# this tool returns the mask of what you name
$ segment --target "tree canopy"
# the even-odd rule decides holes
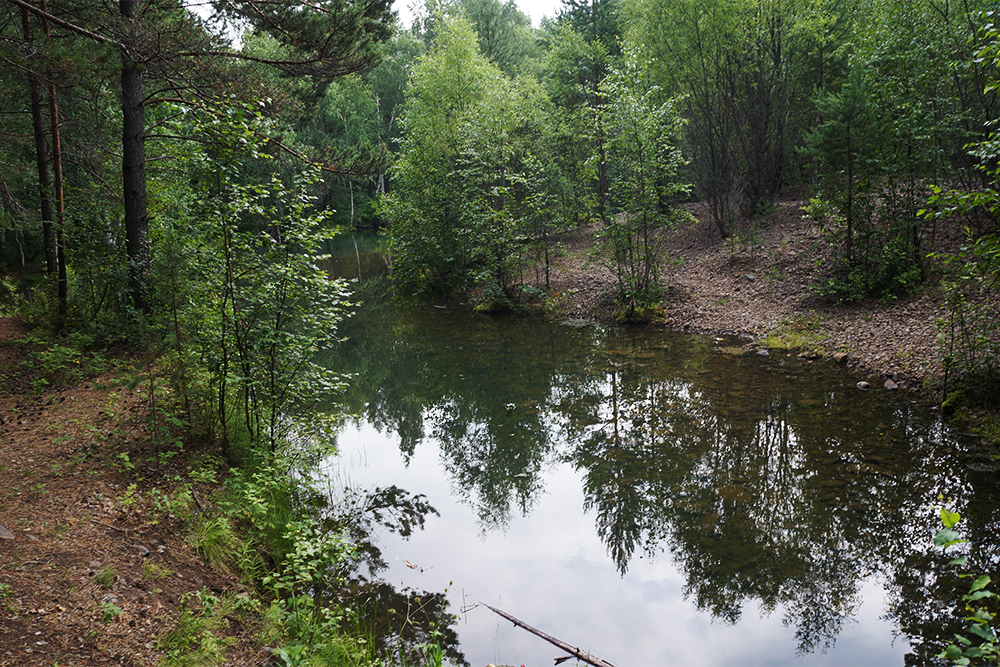
[[[151,285],[180,217],[199,199],[225,199],[237,187],[269,187],[274,179],[308,193],[324,224],[385,228],[391,241],[394,277],[402,290],[427,295],[465,291],[484,310],[513,308],[545,299],[551,260],[562,232],[583,227],[602,239],[593,258],[615,271],[620,315],[655,314],[662,288],[662,243],[676,226],[691,221],[682,211],[693,201],[705,202],[716,241],[748,244],[780,196],[802,192],[833,253],[811,282],[816,296],[837,301],[898,297],[923,286],[942,226],[968,227],[971,243],[995,228],[995,208],[979,204],[927,214],[927,201],[937,193],[989,191],[997,157],[987,147],[997,115],[991,5],[981,0],[951,6],[920,0],[858,3],[839,0],[566,0],[557,16],[536,28],[511,0],[430,0],[410,26],[397,25],[389,0],[326,0],[308,3],[215,0],[196,13],[178,0],[125,0],[119,3],[4,0],[0,76],[12,94],[5,100],[3,221],[6,259],[44,260],[59,323],[81,315],[112,332],[123,318],[155,315],[160,286]],[[192,167],[192,145],[218,160],[215,171]],[[279,236],[280,227],[247,212],[236,220]]]

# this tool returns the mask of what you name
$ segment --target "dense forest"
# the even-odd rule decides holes
[[[720,242],[750,239],[783,191],[808,192],[808,214],[822,225],[834,259],[818,269],[811,290],[831,300],[889,299],[921,289],[931,278],[928,259],[948,230],[963,229],[969,241],[958,255],[953,323],[970,344],[951,351],[958,373],[995,373],[988,302],[996,256],[995,223],[997,35],[990,3],[689,0],[571,0],[536,29],[514,3],[483,0],[425,4],[410,26],[400,26],[388,3],[215,2],[189,7],[179,2],[84,3],[8,1],[3,23],[4,131],[0,252],[6,265],[44,266],[29,299],[39,318],[107,341],[133,329],[137,313],[182,341],[191,328],[226,329],[241,309],[273,306],[238,302],[280,278],[233,268],[294,258],[335,228],[379,227],[389,233],[395,281],[403,290],[424,295],[469,291],[486,311],[542,298],[558,233],[590,224],[597,228],[601,260],[614,270],[623,319],[640,319],[660,295],[663,233],[689,219],[684,203],[705,201]],[[212,313],[190,307],[210,294],[222,300]],[[297,298],[320,298],[301,285]]]
[[[556,16],[535,27],[513,0],[426,0],[410,25],[401,25],[390,0],[213,0],[195,4],[176,0],[4,0],[0,29],[0,224],[0,307],[85,348],[125,346],[144,354],[153,418],[190,439],[216,443],[227,461],[246,470],[240,492],[287,498],[302,493],[286,475],[301,432],[323,429],[309,409],[346,380],[316,363],[316,352],[332,345],[352,300],[348,283],[330,279],[316,264],[328,239],[342,229],[377,228],[388,238],[395,287],[418,298],[463,293],[485,313],[545,302],[552,259],[563,233],[592,228],[598,241],[594,259],[613,271],[618,318],[625,323],[654,320],[663,296],[664,241],[672,230],[694,223],[690,203],[705,203],[708,226],[719,244],[752,240],[781,196],[799,196],[833,252],[814,274],[809,291],[832,303],[898,299],[933,285],[945,294],[950,314],[940,325],[947,371],[979,405],[995,406],[1000,390],[1000,321],[996,316],[1000,155],[1000,35],[991,1],[976,0],[565,0]],[[250,522],[286,556],[307,543],[333,563],[338,549],[313,525],[287,526],[263,509]],[[263,577],[292,616],[312,612],[304,579],[291,555],[286,574]]]

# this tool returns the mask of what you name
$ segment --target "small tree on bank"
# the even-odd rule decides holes
[[[478,52],[475,32],[467,20],[456,18],[444,21],[432,50],[419,60],[413,74],[401,121],[406,132],[403,149],[393,170],[394,190],[381,200],[381,212],[388,224],[394,278],[401,289],[418,295],[443,294],[466,289],[475,291],[480,306],[487,310],[508,308],[517,298],[533,256],[550,228],[545,191],[548,157],[543,136],[544,118],[550,104],[540,85],[530,77],[510,78]]]
[[[672,99],[658,103],[660,89],[648,81],[647,64],[634,47],[626,47],[620,68],[613,68],[605,81],[603,93],[606,102],[598,111],[599,122],[604,126],[608,139],[612,202],[620,213],[608,220],[601,232],[599,250],[617,277],[619,320],[645,319],[645,312],[659,298],[663,240],[666,232],[688,215],[673,206],[679,197],[687,193],[691,187],[678,181],[678,172],[685,163],[678,145],[678,138],[683,122]]]

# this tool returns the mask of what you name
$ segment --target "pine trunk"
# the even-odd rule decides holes
[[[124,216],[127,255],[129,263],[129,278],[134,304],[137,310],[144,311],[148,310],[145,292],[145,281],[150,266],[144,144],[144,105],[143,92],[144,66],[135,59],[134,52],[140,38],[138,22],[135,17],[140,0],[120,0],[119,6],[121,15],[132,22],[129,49],[121,52],[122,62],[121,87],[123,120],[122,159]]]
[[[56,246],[53,231],[53,212],[50,196],[50,184],[48,166],[48,158],[42,109],[41,86],[34,72],[29,72],[28,77],[31,113],[35,144],[40,200],[40,209],[43,231],[43,241],[45,252],[47,274],[54,275],[57,270]],[[33,34],[28,9],[22,8],[22,23],[25,40],[29,43],[33,43]]]

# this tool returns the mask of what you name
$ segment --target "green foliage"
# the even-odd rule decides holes
[[[812,155],[818,157],[826,201],[832,203],[836,212],[832,217],[815,199],[810,208],[813,217],[828,214],[821,226],[830,244],[838,250],[833,266],[826,266],[812,288],[817,295],[844,301],[854,301],[867,297],[889,297],[910,292],[923,281],[923,268],[917,243],[917,223],[912,192],[901,198],[891,165],[895,159],[885,148],[892,145],[891,128],[873,102],[874,94],[860,69],[855,69],[851,78],[839,92],[822,95],[815,100],[818,112],[824,120],[807,133],[806,142]]]
[[[316,5],[233,2],[213,5],[245,30],[240,64],[219,69],[190,68],[179,91],[199,91],[184,104],[162,102],[162,93],[176,99],[179,90],[161,79],[150,90],[146,129],[156,128],[147,144],[151,207],[140,212],[141,225],[149,224],[152,264],[142,268],[142,308],[133,307],[129,279],[142,257],[129,265],[121,220],[120,165],[110,158],[123,112],[117,90],[119,54],[79,48],[62,26],[53,26],[61,49],[79,51],[80,59],[58,58],[10,38],[10,20],[3,28],[3,82],[14,76],[20,93],[2,111],[12,119],[0,156],[5,166],[0,222],[3,257],[35,261],[41,227],[22,204],[37,199],[38,183],[25,175],[28,151],[23,74],[44,63],[60,88],[66,144],[75,156],[67,171],[66,251],[70,259],[68,318],[55,322],[90,339],[39,343],[28,359],[40,388],[99,371],[104,361],[85,351],[93,343],[130,342],[146,354],[152,428],[161,464],[181,451],[181,443],[221,443],[229,461],[249,464],[234,488],[244,496],[224,513],[203,512],[192,519],[192,485],[149,493],[150,507],[162,517],[192,521],[190,542],[216,567],[236,570],[258,586],[265,571],[256,547],[274,559],[268,591],[276,595],[287,651],[313,655],[334,643],[331,609],[313,602],[311,581],[335,585],[337,569],[323,533],[310,518],[289,528],[290,517],[309,513],[308,494],[293,477],[294,464],[319,455],[309,439],[313,403],[342,386],[342,380],[314,363],[314,356],[333,341],[347,306],[347,284],[329,279],[319,267],[321,244],[330,237],[331,216],[319,210],[343,199],[337,189],[344,184],[360,209],[384,180],[368,179],[370,170],[385,170],[385,145],[398,140],[397,110],[414,51],[414,40],[399,40],[399,56],[369,81],[357,75],[330,82],[376,64],[391,27],[389,3],[326,2]],[[227,624],[250,603],[204,592],[184,600],[177,629],[160,640],[166,664],[214,664],[225,661]],[[217,55],[230,49],[182,6],[143,6],[143,37],[159,38],[147,75],[172,77],[179,48]],[[56,302],[48,281],[22,303],[9,281],[0,286],[0,310],[28,307],[37,322],[52,321]],[[103,34],[110,19],[120,30],[119,9],[65,8],[55,2],[57,14]],[[295,150],[324,163],[335,162],[352,180],[321,183],[316,169],[291,167],[272,158]],[[314,124],[296,128],[278,125],[314,101],[320,103]],[[134,451],[110,453],[114,466],[133,474],[141,464]],[[275,65],[296,81],[284,87],[262,67]],[[120,499],[124,507],[145,501],[132,484]],[[105,588],[114,584],[115,570],[105,567],[93,580]],[[99,607],[104,620],[111,623],[122,611],[110,602]],[[148,564],[144,577],[170,576]],[[92,88],[73,88],[76,77],[93,81]],[[214,481],[209,471],[191,475],[198,482]],[[237,102],[250,90],[253,106]],[[35,484],[31,493],[46,493],[45,484]]]
[[[520,10],[515,2],[508,0],[461,0],[460,4],[465,16],[472,24],[477,36],[481,54],[499,67],[508,75],[512,76],[529,64],[529,60],[535,53],[536,49],[529,17]]]
[[[994,301],[1000,270],[1000,234],[994,233],[978,236],[972,227],[965,226],[966,241],[956,252],[936,255],[947,265],[955,268],[944,284],[949,313],[937,323],[945,346],[943,361],[946,372],[946,383],[956,379],[979,403],[992,404],[1000,391],[1000,325],[996,317]],[[953,190],[948,192],[936,186],[926,208],[919,213],[927,218],[936,220],[972,215],[985,210],[992,216],[1000,215],[1000,199],[992,189],[970,192]],[[979,146],[979,152],[984,165],[993,164],[996,156],[994,139],[992,134],[990,140]],[[989,168],[989,176],[995,179],[999,172]]]
[[[388,224],[394,279],[407,292],[429,295],[470,288],[478,290],[482,303],[511,301],[520,287],[526,270],[544,254],[535,251],[546,243],[552,203],[542,193],[550,178],[541,144],[541,116],[548,102],[537,81],[525,77],[510,79],[478,52],[473,28],[463,19],[448,19],[442,26],[433,50],[420,59],[414,72],[402,120],[408,138],[394,170],[395,191],[381,200],[380,209]]]
[[[628,40],[640,45],[653,64],[651,75],[667,95],[684,96],[681,111],[687,121],[684,130],[685,148],[691,159],[690,179],[695,183],[697,195],[708,203],[713,222],[724,239],[741,217],[748,218],[773,201],[790,170],[791,148],[799,138],[811,71],[804,63],[815,34],[814,7],[825,4],[790,0],[762,3],[751,0],[629,0],[621,4]]]
[[[1000,324],[996,315],[995,292],[1000,269],[1000,236],[995,234],[971,240],[947,259],[958,266],[953,278],[945,283],[945,292],[948,298],[948,314],[937,323],[944,344],[943,361],[946,372],[946,384],[956,381],[977,404],[995,405],[1000,392]]]
[[[427,644],[423,644],[418,647],[423,652],[426,662],[427,667],[442,667],[443,663],[444,663],[445,653],[444,649],[438,643],[431,643]]]
[[[12,316],[16,315],[20,312],[23,300],[23,296],[14,280],[8,276],[0,276],[0,316]]]
[[[614,0],[563,0],[561,10],[558,16],[559,26],[567,26],[584,37],[590,44],[599,44],[609,53],[617,57],[621,52],[619,40],[622,33],[618,5]]]
[[[117,577],[117,573],[114,568],[107,566],[101,568],[94,576],[94,582],[98,585],[105,589],[110,589]]]
[[[241,470],[228,481],[229,493],[223,504],[226,514],[243,525],[250,541],[263,547],[270,551],[272,559],[277,561],[292,548],[286,539],[286,526],[296,518],[296,491],[300,489],[289,476],[289,471],[272,464],[249,470]]]
[[[325,214],[313,211],[307,189],[315,180],[315,174],[306,174],[287,187],[275,178],[260,186],[237,183],[241,154],[258,155],[261,116],[236,106],[222,105],[218,115],[207,120],[182,115],[185,131],[212,138],[211,151],[196,151],[185,157],[203,185],[201,198],[179,207],[169,225],[170,245],[157,255],[154,284],[166,311],[161,330],[174,355],[176,390],[184,405],[200,407],[199,413],[185,416],[222,440],[228,454],[273,455],[316,398],[340,389],[343,380],[312,362],[313,355],[332,341],[347,304],[347,286],[343,281],[331,280],[319,267],[321,242],[331,234],[324,227]]]
[[[1000,324],[996,316],[995,299],[1000,273],[1000,234],[993,230],[982,233],[981,226],[993,227],[1000,213],[1000,197],[994,185],[999,177],[1000,135],[994,130],[982,140],[966,147],[976,159],[979,173],[986,186],[978,188],[948,189],[934,185],[926,207],[917,213],[935,226],[955,220],[963,222],[964,243],[956,251],[935,255],[947,266],[953,269],[943,284],[948,301],[948,314],[937,323],[944,344],[945,388],[955,379],[972,400],[983,405],[995,405],[1000,392]],[[993,22],[994,13],[983,13],[984,24],[977,36],[984,41],[975,63],[990,65],[988,91],[997,88],[996,65],[1000,56],[1000,32]],[[990,125],[996,127],[996,119]]]
[[[319,522],[314,513],[315,491],[300,479],[293,477],[289,469],[267,466],[252,472],[238,469],[227,484],[227,492],[217,503],[220,513],[196,518],[189,540],[204,558],[219,568],[236,572],[248,586],[261,590],[266,601],[262,607],[248,599],[226,597],[219,599],[205,591],[187,600],[176,629],[160,639],[160,647],[168,652],[168,665],[202,664],[186,656],[189,651],[204,652],[206,664],[213,660],[221,661],[230,636],[229,619],[238,618],[240,609],[262,615],[263,625],[258,640],[275,648],[275,655],[289,665],[333,665],[366,664],[371,660],[369,646],[353,637],[354,629],[345,623],[346,613],[329,600],[332,592],[339,589],[355,550],[345,537]]]
[[[820,322],[799,317],[783,321],[778,327],[768,333],[763,340],[764,346],[770,349],[783,350],[805,350],[817,352],[821,354],[825,352],[823,346],[824,336],[820,329]]]
[[[462,118],[481,97],[488,81],[500,77],[499,72],[478,54],[475,35],[468,23],[456,19],[445,23],[433,51],[420,58],[413,73],[401,121],[407,134],[405,148],[393,170],[396,190],[382,200],[379,210],[388,223],[390,247],[393,255],[393,276],[404,289],[426,293],[447,292],[458,287],[470,254],[468,234],[461,220],[461,186],[455,172]]]
[[[234,570],[234,565],[244,558],[249,549],[248,545],[237,536],[230,525],[229,518],[225,516],[206,517],[200,516],[194,521],[188,541],[202,558],[216,569],[224,572]]]
[[[477,288],[491,294],[487,297],[504,301],[514,296],[523,279],[528,258],[525,253],[543,234],[544,221],[539,219],[539,211],[535,206],[542,197],[539,192],[544,170],[536,149],[540,139],[539,107],[544,105],[544,99],[538,84],[531,79],[501,80],[468,115],[458,162],[458,176],[465,185],[466,204],[463,217],[470,229],[473,250],[471,275]]]
[[[983,438],[983,442],[986,446],[995,447],[1000,445],[1000,414],[994,411],[979,416],[978,423],[972,430]]]
[[[174,571],[170,570],[170,569],[152,562],[143,563],[142,576],[143,582],[150,579],[155,580],[168,579],[174,575]]]
[[[224,664],[227,647],[235,643],[235,639],[227,635],[232,622],[259,611],[258,603],[248,596],[228,594],[220,598],[205,588],[192,594],[185,595],[181,602],[181,611],[175,627],[161,635],[157,642],[157,647],[166,653],[160,663],[161,667],[189,667]]]
[[[287,525],[283,539],[292,547],[284,556],[275,572],[264,577],[263,584],[276,595],[269,612],[271,630],[284,644],[275,651],[289,665],[301,665],[316,664],[313,659],[319,657],[320,664],[332,664],[330,658],[347,653],[339,628],[343,615],[334,607],[320,603],[314,595],[314,591],[330,587],[341,563],[351,555],[351,547],[338,535],[329,533],[309,522],[297,521]]]
[[[99,603],[98,608],[101,618],[104,623],[110,623],[120,616],[124,614],[123,610],[111,601],[103,601]]]
[[[818,162],[824,196],[838,208],[835,222],[829,226],[829,239],[839,253],[832,265],[826,266],[814,290],[821,295],[849,302],[870,296],[889,299],[913,291],[925,281],[926,244],[935,242],[937,218],[918,215],[927,193],[927,180],[972,182],[976,177],[966,144],[976,139],[984,122],[991,120],[993,102],[983,91],[987,70],[976,53],[986,35],[978,29],[986,3],[970,2],[942,12],[921,3],[901,1],[882,3],[865,9],[854,26],[855,50],[849,64],[849,74],[840,89],[821,93],[814,99],[820,120],[807,135],[808,152]]]
[[[648,66],[635,47],[626,47],[621,67],[612,67],[603,87],[604,104],[599,108],[600,123],[607,134],[607,153],[611,163],[611,199],[620,213],[606,223],[599,235],[600,248],[618,281],[618,296],[623,319],[630,320],[654,303],[659,295],[661,252],[665,232],[688,217],[673,206],[678,198],[687,193],[688,187],[678,181],[679,171],[684,162],[677,144],[682,121],[672,101],[657,104],[658,87],[650,84],[647,74]]]
[[[546,189],[553,199],[553,217],[567,226],[578,226],[588,223],[601,209],[601,203],[606,197],[606,163],[601,157],[602,137],[594,111],[600,102],[599,86],[607,72],[609,56],[607,49],[600,41],[587,41],[585,36],[563,23],[549,33],[550,42],[543,69],[543,82],[554,107],[547,116],[544,131],[553,166],[548,171],[551,181]]]
[[[96,351],[88,351],[92,339],[84,334],[77,333],[60,340],[55,340],[36,335],[32,335],[18,340],[19,344],[31,349],[20,363],[33,372],[31,383],[35,391],[42,391],[49,387],[71,384],[86,377],[102,373],[109,369],[111,365],[103,355]]]
[[[296,140],[308,145],[320,163],[340,165],[343,174],[323,173],[320,180],[312,187],[319,192],[315,204],[317,209],[327,211],[330,215],[329,222],[349,228],[374,225],[374,194],[376,187],[375,173],[384,173],[388,160],[386,153],[386,142],[390,130],[381,116],[374,86],[369,77],[351,75],[337,80],[330,85],[308,122],[295,133]]]
[[[369,69],[378,63],[380,56],[379,45],[391,36],[393,24],[390,2],[378,2],[358,6],[344,0],[325,1],[321,6],[308,3],[262,3],[249,0],[242,0],[213,5],[220,18],[231,20],[265,34],[275,40],[287,54],[285,58],[271,64],[284,74],[308,79],[318,88],[338,77]]]
[[[995,665],[1000,659],[1000,642],[995,625],[997,594],[987,588],[992,582],[990,575],[962,572],[959,577],[973,580],[969,587],[969,592],[963,595],[965,618],[967,625],[966,634],[955,634],[955,642],[946,647],[938,657],[956,665]],[[952,546],[966,542],[956,528],[961,518],[960,514],[941,507],[940,514],[943,528],[938,530],[934,538],[934,544],[944,550]],[[959,557],[951,560],[950,565],[965,569],[968,565],[966,557]]]
[[[750,223],[742,228],[733,228],[729,237],[724,240],[723,246],[729,250],[731,264],[735,262],[737,255],[749,252],[751,260],[761,245],[761,236],[759,223],[756,217]]]

